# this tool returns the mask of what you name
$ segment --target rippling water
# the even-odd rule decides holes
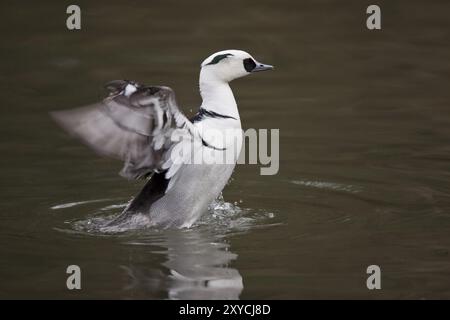
[[[66,220],[67,227],[54,229],[69,236],[93,237],[93,239],[108,237],[116,239],[124,246],[146,248],[149,255],[163,256],[164,262],[156,266],[144,264],[136,264],[131,261],[119,266],[125,279],[123,283],[123,298],[129,298],[164,297],[167,293],[167,298],[174,299],[238,299],[244,287],[242,277],[237,269],[230,267],[230,263],[237,258],[237,254],[230,251],[230,246],[226,238],[255,229],[273,227],[281,223],[270,223],[274,217],[273,213],[240,208],[235,204],[225,202],[222,196],[210,206],[209,213],[196,223],[191,229],[177,230],[159,230],[151,227],[147,217],[138,215],[118,225],[110,226],[109,223],[121,213],[127,203],[109,205],[97,208],[89,217],[78,220]],[[59,210],[92,203],[111,202],[107,199],[75,202],[53,206],[52,209]]]
[[[383,30],[372,33],[365,28],[366,3],[359,1],[228,1],[219,5],[205,1],[192,2],[166,1],[82,2],[82,31],[68,32],[65,28],[65,4],[55,1],[24,2],[3,0],[0,59],[1,113],[0,292],[0,298],[142,298],[146,299],[213,298],[245,299],[254,298],[450,298],[450,90],[450,34],[449,5],[447,1],[381,1]],[[105,226],[143,186],[141,182],[127,182],[117,175],[120,163],[95,156],[88,149],[67,137],[47,116],[50,110],[73,107],[98,100],[103,95],[102,84],[110,80],[125,78],[173,87],[186,114],[193,114],[200,102],[196,87],[200,62],[210,53],[226,48],[240,48],[251,52],[257,59],[277,66],[274,72],[255,75],[232,83],[245,128],[280,128],[280,172],[274,176],[260,176],[258,165],[239,165],[222,197],[191,230],[165,230],[142,228],[142,220],[112,230]],[[66,268],[73,263],[82,268],[82,291],[66,290]],[[366,266],[378,264],[382,271],[382,291],[369,291],[366,287]]]

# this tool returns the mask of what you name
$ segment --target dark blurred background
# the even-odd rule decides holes
[[[218,298],[275,299],[316,298],[450,298],[450,164],[450,62],[450,4],[446,1],[377,1],[382,13],[382,30],[370,31],[366,27],[368,1],[290,1],[282,0],[234,1],[2,1],[0,5],[0,108],[1,120],[0,133],[0,298]],[[143,83],[168,85],[175,90],[179,104],[188,115],[194,114],[200,103],[197,85],[200,62],[213,52],[233,48],[247,50],[259,60],[276,66],[276,71],[238,80],[231,84],[239,105],[244,128],[280,128],[280,173],[274,176],[259,176],[259,166],[239,165],[224,195],[221,211],[189,231],[149,232],[103,235],[81,228],[106,215],[117,213],[143,183],[125,181],[116,174],[122,164],[93,155],[88,149],[66,136],[47,116],[50,110],[69,108],[97,101],[104,96],[103,83],[113,79],[132,79]],[[79,264],[83,271],[83,291],[68,291],[65,286],[67,265]],[[69,32],[66,27],[66,7],[72,3],[82,7],[82,30]],[[382,271],[382,290],[369,291],[366,287],[366,266],[378,264]]]

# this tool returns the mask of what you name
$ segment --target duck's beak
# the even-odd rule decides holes
[[[251,71],[252,73],[255,72],[265,71],[274,69],[275,68],[271,65],[260,63],[261,62],[256,62],[256,67]]]

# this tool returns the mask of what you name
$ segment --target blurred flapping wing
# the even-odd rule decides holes
[[[132,81],[122,80],[115,80],[105,85],[110,94],[101,102],[91,105],[75,109],[52,112],[52,116],[66,131],[80,139],[97,153],[123,160],[125,164],[120,174],[129,179],[137,179],[148,175],[153,172],[160,172],[166,169],[170,171],[171,161],[169,153],[176,143],[170,138],[176,129],[179,134],[195,137],[193,124],[181,113],[177,106],[173,90],[167,87],[159,86],[144,86]],[[171,172],[171,176],[175,173]]]

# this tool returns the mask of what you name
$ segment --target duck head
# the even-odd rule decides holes
[[[207,78],[211,81],[229,82],[235,79],[257,72],[269,70],[273,69],[273,66],[261,63],[256,60],[247,52],[240,50],[234,50],[225,50],[217,52],[211,55],[204,60],[201,65],[201,77]]]

